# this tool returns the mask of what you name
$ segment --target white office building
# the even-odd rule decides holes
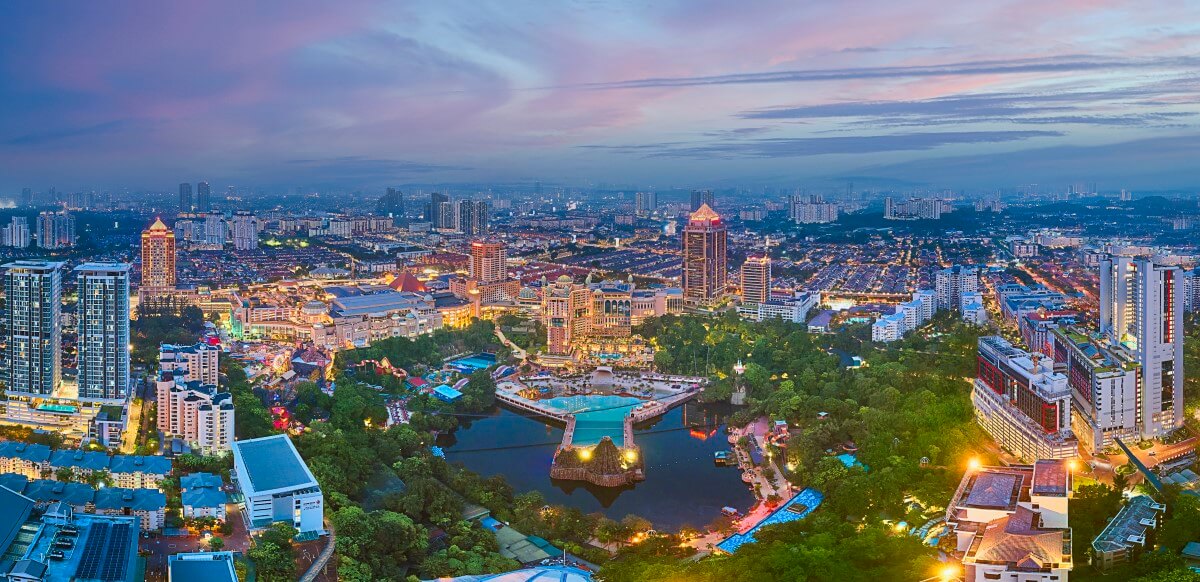
[[[223,246],[226,240],[226,230],[227,226],[222,214],[219,212],[209,212],[204,215],[203,230],[203,244],[208,247],[219,248]]]
[[[37,219],[37,232],[38,246],[45,249],[59,249],[74,246],[76,242],[75,227],[75,218],[66,212],[41,212]]]
[[[294,526],[302,536],[325,533],[323,527],[323,495],[319,485],[288,436],[284,434],[233,442],[234,465],[233,478],[239,490],[244,496],[245,511],[252,530],[260,530],[275,522],[284,521]]]
[[[798,224],[820,224],[836,222],[839,217],[839,206],[835,203],[827,202],[819,195],[793,195],[790,200],[789,212],[793,221]]]
[[[79,301],[77,305],[78,351],[78,396],[85,399],[126,400],[130,394],[130,265],[123,263],[86,263],[75,268]]]
[[[28,223],[27,218],[22,216],[13,216],[10,225],[4,227],[0,233],[3,246],[18,248],[24,248],[28,247],[31,241],[31,232]]]
[[[781,319],[795,323],[804,323],[812,309],[820,303],[820,293],[814,292],[796,292],[791,299],[772,299],[759,303],[742,304],[738,306],[738,313],[743,317],[756,321],[765,321],[771,319]]]

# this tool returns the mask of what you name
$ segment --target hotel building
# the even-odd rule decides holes
[[[472,303],[474,307],[473,315],[478,316],[482,305],[515,302],[520,291],[520,282],[507,276],[507,250],[503,242],[477,240],[470,244],[469,268],[468,277],[452,279],[450,289],[455,295]]]
[[[1182,270],[1176,266],[1159,265],[1145,258],[1106,256],[1100,259],[1100,331],[1111,343],[1121,345],[1132,352],[1141,368],[1140,389],[1137,394],[1139,431],[1143,438],[1161,437],[1183,425],[1183,339]]]
[[[1060,460],[1037,460],[1035,464],[977,468],[966,472],[947,509],[946,520],[955,535],[956,555],[961,558],[964,568],[964,580],[972,582],[996,581],[1047,582],[1066,582],[1073,567],[1071,530],[1068,526],[1069,499],[1072,488],[1068,462]]]
[[[618,352],[628,348],[625,344],[633,336],[632,327],[639,324],[646,318],[681,313],[683,309],[683,294],[677,288],[637,289],[633,281],[606,280],[593,284],[590,274],[583,284],[577,284],[567,275],[562,275],[552,285],[543,278],[541,311],[548,338],[547,353],[553,356],[570,356],[585,343],[596,343],[598,348],[612,348]]]
[[[703,204],[691,215],[682,237],[683,260],[682,283],[685,301],[690,304],[708,306],[718,303],[724,297],[727,286],[727,228],[718,214],[707,204]]]
[[[1040,354],[1032,354],[1016,348],[999,336],[987,336],[979,338],[978,373],[972,392],[972,400],[979,423],[1001,446],[1024,459],[1065,459],[1077,456],[1078,444],[1071,430],[1071,395],[1066,376],[1054,372],[1051,361],[1043,362]]]
[[[161,220],[156,218],[155,222],[141,234],[141,284],[140,289],[150,292],[160,292],[174,289],[176,282],[176,243],[174,231],[168,228]]]

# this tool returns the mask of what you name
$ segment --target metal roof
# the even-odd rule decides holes
[[[238,477],[243,491],[260,492],[307,487],[317,487],[317,482],[287,435],[275,435],[256,439],[237,441],[233,442],[233,451],[239,466],[246,471]]]
[[[183,553],[170,556],[168,564],[170,582],[237,582],[232,552],[197,552],[195,553]]]

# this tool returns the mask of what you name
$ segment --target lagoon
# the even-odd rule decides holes
[[[635,440],[646,463],[646,480],[627,487],[607,488],[576,482],[553,480],[548,476],[553,454],[562,439],[563,426],[550,424],[529,414],[497,406],[483,418],[465,419],[456,431],[438,439],[451,463],[460,463],[485,477],[502,473],[518,493],[534,490],[541,492],[548,502],[576,507],[585,512],[600,512],[615,520],[632,513],[651,520],[657,529],[674,530],[684,525],[702,527],[718,516],[723,505],[746,511],[755,501],[736,468],[714,466],[713,453],[730,448],[724,428],[724,419],[733,409],[726,404],[703,404],[691,402],[675,408],[656,420],[635,425]],[[616,436],[620,439],[620,422],[627,410],[613,408],[584,414],[599,414],[596,435],[606,429],[611,416],[617,420]],[[620,402],[613,400],[601,407],[587,400],[590,408],[618,406]],[[573,402],[565,401],[560,404],[566,409]],[[580,436],[578,419],[575,438]]]

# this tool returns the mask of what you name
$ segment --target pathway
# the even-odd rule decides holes
[[[507,338],[504,334],[499,325],[494,325],[495,334],[502,344],[506,345],[512,350],[513,354],[521,360],[527,360],[527,355],[526,350],[518,346]]]
[[[329,533],[326,545],[304,574],[299,578],[299,582],[314,582],[321,573],[333,555],[336,547],[336,538],[335,533],[330,524],[326,521],[325,526]]]

